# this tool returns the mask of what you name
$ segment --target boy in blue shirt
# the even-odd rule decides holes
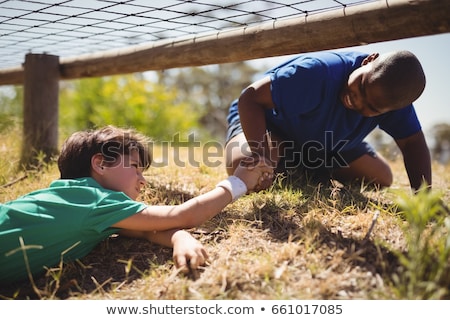
[[[272,168],[261,162],[253,166],[239,166],[234,175],[220,182],[215,189],[179,205],[165,206],[149,205],[136,201],[141,189],[146,183],[142,173],[151,165],[151,156],[148,148],[149,142],[146,137],[131,130],[108,126],[97,130],[76,132],[67,139],[62,148],[58,161],[58,165],[61,176],[59,180],[55,180],[48,188],[32,192],[12,201],[0,205],[0,284],[11,283],[44,273],[46,269],[56,266],[62,261],[71,261],[84,257],[101,241],[114,233],[132,237],[144,238],[156,243],[173,248],[173,257],[176,266],[184,271],[195,269],[204,264],[208,257],[205,248],[183,228],[189,228],[197,226],[219,213],[228,203],[257,188],[258,183],[272,175]]]
[[[231,174],[241,159],[250,156],[267,158],[275,165],[286,169],[299,167],[323,174],[343,182],[358,179],[383,187],[390,186],[394,178],[387,161],[363,140],[374,128],[379,127],[393,137],[402,153],[406,169],[412,189],[419,189],[423,183],[431,186],[431,163],[429,150],[412,104],[422,93],[425,87],[425,76],[419,60],[409,50],[382,54],[375,53],[370,55],[358,52],[319,52],[300,55],[281,64],[266,72],[264,77],[248,86],[231,105],[229,112],[226,151],[227,172]]]

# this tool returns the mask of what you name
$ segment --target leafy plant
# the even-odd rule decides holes
[[[60,120],[61,128],[65,128],[70,133],[77,130],[113,124],[117,126],[132,127],[157,140],[170,140],[175,133],[188,133],[194,130],[197,126],[198,115],[192,108],[188,102],[178,102],[177,97],[177,90],[173,88],[166,88],[150,81],[139,74],[85,79],[65,83],[61,88],[60,103],[61,116]]]
[[[408,299],[436,299],[449,297],[450,279],[450,218],[444,204],[440,193],[423,188],[412,196],[405,192],[398,193],[397,203],[406,223],[402,224],[407,248],[404,252],[399,250],[393,251],[398,255],[401,266],[399,272],[394,277],[399,296]]]

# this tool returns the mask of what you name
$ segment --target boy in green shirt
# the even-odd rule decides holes
[[[195,269],[204,264],[208,257],[203,245],[183,229],[197,226],[216,215],[228,204],[242,195],[253,191],[259,184],[272,177],[272,168],[263,162],[238,167],[234,175],[220,182],[215,189],[179,205],[169,206],[155,206],[136,201],[141,189],[145,183],[143,172],[151,165],[151,156],[148,147],[149,140],[144,136],[131,130],[108,126],[97,130],[77,132],[67,139],[62,148],[58,161],[60,179],[52,182],[48,188],[35,191],[0,206],[0,283],[10,283],[27,279],[31,275],[38,275],[63,261],[70,261],[84,257],[101,241],[114,233],[141,238],[166,246],[173,247],[173,256],[176,267],[184,270]]]

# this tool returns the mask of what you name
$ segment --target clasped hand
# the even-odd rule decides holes
[[[258,192],[264,190],[268,188],[273,184],[274,178],[274,163],[265,157],[255,154],[241,161],[239,166],[236,170],[235,175],[239,176],[246,184],[248,188],[248,193],[254,192]]]

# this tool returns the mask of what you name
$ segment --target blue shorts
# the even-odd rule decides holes
[[[232,103],[229,109],[229,113],[227,117],[228,128],[227,129],[226,138],[225,142],[227,143],[234,137],[240,133],[243,132],[242,129],[241,125],[237,106],[237,101],[239,100],[235,99]]]
[[[338,157],[316,153],[312,153],[308,152],[308,156],[309,160],[306,159],[299,150],[303,150],[308,149],[308,146],[303,146],[300,148],[293,148],[283,154],[284,166],[287,170],[288,167],[298,167],[301,163],[305,168],[316,169],[322,169],[324,168],[333,169],[345,167],[350,163],[359,158],[365,154],[375,157],[376,153],[372,146],[363,140],[359,145],[352,149],[340,151]],[[230,112],[227,118],[228,123],[228,127],[226,135],[226,144],[235,136],[243,132],[240,121],[238,111],[234,101],[230,108]]]

